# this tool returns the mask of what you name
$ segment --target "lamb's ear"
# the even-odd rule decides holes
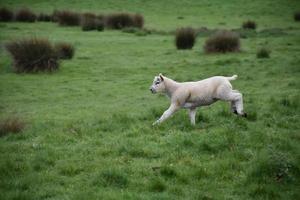
[[[162,74],[160,72],[159,76],[161,79],[161,81],[164,81],[164,78]]]

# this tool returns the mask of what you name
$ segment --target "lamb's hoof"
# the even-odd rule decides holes
[[[234,110],[233,113],[237,115],[238,115],[238,114],[237,110]]]
[[[247,113],[244,113],[240,116],[247,118]]]

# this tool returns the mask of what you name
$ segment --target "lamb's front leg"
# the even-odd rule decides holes
[[[157,121],[156,121],[151,125],[156,125],[161,123],[168,118],[175,112],[180,108],[180,107],[174,104],[171,104],[170,106]]]
[[[190,108],[189,110],[189,114],[190,120],[192,125],[195,125],[195,118],[196,112],[196,108]]]

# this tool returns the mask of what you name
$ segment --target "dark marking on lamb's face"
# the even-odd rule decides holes
[[[155,77],[152,84],[149,89],[150,89],[150,90],[152,93],[165,92],[165,87],[163,79],[159,76],[155,76]]]

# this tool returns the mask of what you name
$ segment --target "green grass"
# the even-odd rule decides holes
[[[293,13],[300,8],[299,2],[295,1],[210,1],[78,1],[1,1],[0,6],[5,5],[15,9],[25,5],[37,12],[41,11],[51,13],[53,9],[68,8],[77,11],[93,11],[99,13],[108,13],[112,11],[141,12],[145,18],[145,27],[163,31],[174,30],[180,26],[219,28],[239,28],[244,20],[252,19],[258,24],[258,34],[246,31],[247,37],[241,40],[241,53],[207,55],[202,51],[206,37],[199,37],[192,51],[177,51],[171,34],[145,34],[141,36],[120,31],[84,32],[78,27],[61,27],[53,23],[0,23],[0,120],[14,115],[26,122],[26,129],[20,134],[10,134],[0,138],[0,199],[298,199],[300,195],[299,189],[300,169],[299,144],[300,114],[300,56],[300,23],[293,21]],[[153,79],[160,72],[179,81],[197,80],[216,75],[240,75],[232,85],[244,94],[244,107],[249,116],[246,120],[231,114],[227,103],[221,102],[198,109],[195,128],[190,125],[187,110],[181,110],[159,127],[150,126],[168,106],[169,101],[165,96],[151,94],[148,89]],[[12,61],[3,45],[10,40],[32,36],[49,38],[52,42],[65,41],[73,44],[76,49],[74,59],[60,62],[60,69],[55,73],[16,74],[11,71]],[[270,59],[256,59],[256,53],[263,46],[271,50]]]

